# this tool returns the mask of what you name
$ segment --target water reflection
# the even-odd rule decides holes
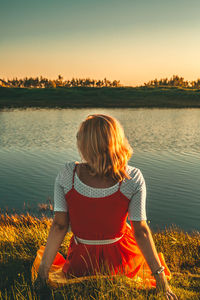
[[[127,136],[136,151],[159,151],[192,152],[198,152],[200,147],[200,110],[194,109],[91,109],[51,109],[53,110],[46,109],[38,110],[29,109],[25,110],[15,110],[11,112],[0,112],[0,147],[8,149],[12,148],[17,149],[29,149],[33,148],[44,149],[56,149],[63,150],[67,147],[74,149],[75,134],[80,123],[88,114],[95,113],[103,113],[110,114],[119,119],[123,125]]]
[[[186,230],[193,229],[200,229],[199,215],[200,203],[199,199],[200,189],[199,185],[200,171],[199,151],[200,141],[200,110],[196,109],[62,109],[44,109],[40,110],[32,109],[25,110],[0,111],[0,207],[22,209],[25,202],[34,208],[40,203],[46,203],[49,196],[53,201],[53,187],[56,174],[66,161],[79,160],[75,137],[80,123],[86,116],[92,113],[101,113],[110,114],[118,119],[124,127],[126,135],[134,149],[134,154],[129,163],[141,169],[146,181],[148,194],[147,201],[147,215],[153,227],[169,225],[175,223]]]

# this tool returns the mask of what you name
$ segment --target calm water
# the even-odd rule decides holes
[[[147,184],[147,214],[151,228],[163,227],[175,224],[187,231],[194,230],[200,230],[200,159],[199,155],[200,143],[200,110],[196,109],[95,109],[73,109],[37,110],[26,110],[0,111],[0,208],[14,208],[19,212],[23,210],[24,204],[29,206],[33,211],[37,209],[38,203],[48,203],[48,198],[53,199],[53,189],[55,177],[66,161],[79,160],[79,156],[76,148],[75,137],[79,124],[89,113],[106,113],[118,118],[124,127],[127,136],[134,150],[134,154],[129,164],[141,169]]]

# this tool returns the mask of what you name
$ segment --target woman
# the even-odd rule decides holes
[[[55,214],[45,249],[42,245],[38,252],[32,268],[32,278],[36,279],[37,273],[44,282],[48,279],[50,284],[55,287],[57,283],[64,283],[72,277],[78,277],[99,274],[124,274],[133,279],[137,278],[146,287],[155,287],[159,290],[163,290],[166,294],[166,299],[178,299],[172,291],[167,280],[171,279],[171,274],[164,260],[162,253],[157,253],[150,230],[146,222],[146,188],[144,179],[140,170],[127,164],[132,154],[132,149],[124,135],[123,128],[115,118],[101,114],[94,114],[87,117],[81,124],[77,136],[77,144],[83,163],[72,162],[66,163],[64,170],[60,171],[55,181],[54,202],[54,208]],[[73,233],[70,243],[66,260],[58,251],[70,225]],[[131,226],[126,223],[127,214],[130,220]]]

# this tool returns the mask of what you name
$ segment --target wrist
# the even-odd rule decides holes
[[[160,266],[160,267],[155,270],[155,271],[150,274],[153,276],[158,275],[164,272],[165,268],[164,266]]]
[[[39,270],[41,269],[44,270],[49,270],[50,266],[48,266],[48,264],[44,261],[40,263]]]
[[[163,272],[161,273],[152,275],[156,278],[154,279],[160,279],[165,278],[165,273]]]

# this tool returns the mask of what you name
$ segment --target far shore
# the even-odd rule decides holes
[[[186,89],[174,87],[127,87],[111,88],[107,87],[99,88],[80,88],[82,87],[74,88],[8,88],[0,87],[0,110],[16,108],[200,108],[200,89]]]

